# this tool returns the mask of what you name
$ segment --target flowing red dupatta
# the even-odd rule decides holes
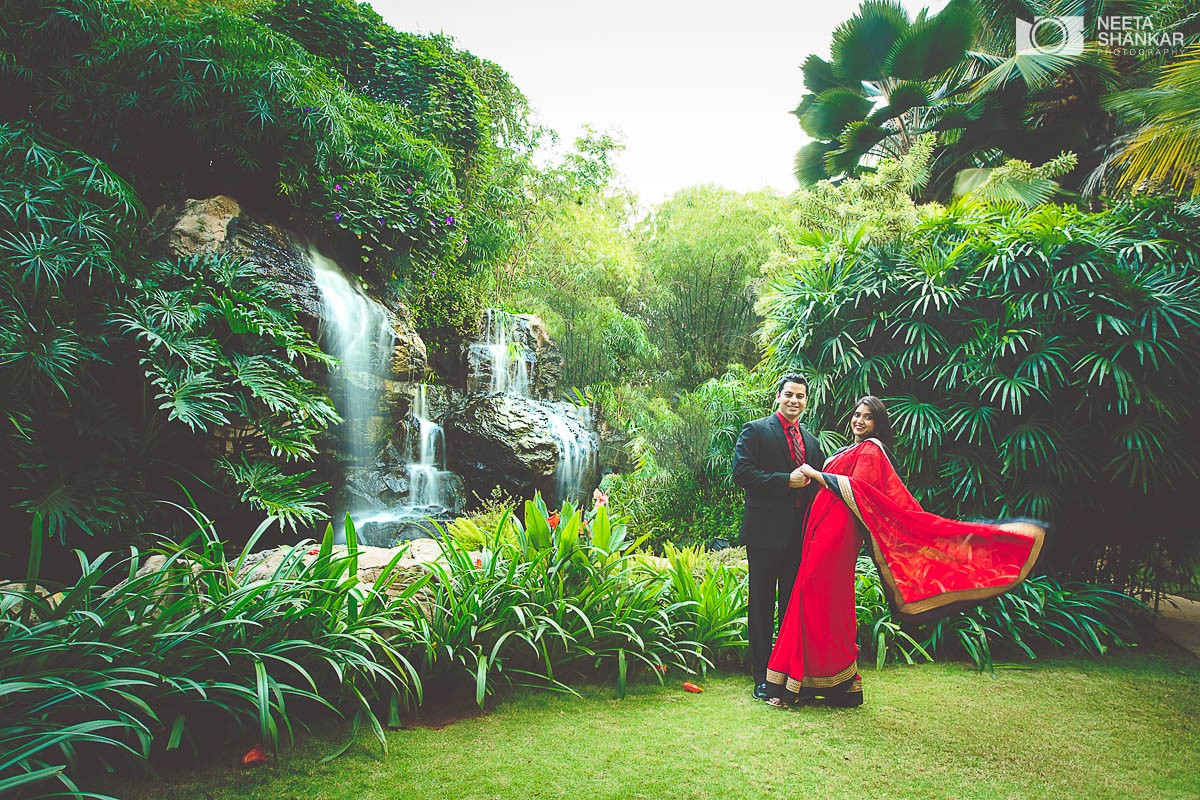
[[[834,454],[822,468],[828,491],[818,491],[806,518],[801,566],[766,672],[769,692],[786,701],[803,694],[824,695],[833,704],[858,705],[863,699],[857,664],[857,620],[855,600],[855,566],[865,527],[870,550],[894,613],[905,620],[929,619],[961,605],[972,605],[1012,589],[1028,576],[1043,547],[1046,531],[1041,523],[1017,520],[999,523],[958,522],[925,512],[902,483],[879,440],[868,440]]]
[[[1027,578],[1045,543],[1046,525],[1032,520],[1014,520],[999,522],[965,522],[944,518],[923,510],[901,481],[879,440],[867,440],[846,450],[825,464],[827,486],[866,528],[869,548],[895,613],[905,620],[917,621],[938,616],[954,608],[975,604],[1013,589]]]

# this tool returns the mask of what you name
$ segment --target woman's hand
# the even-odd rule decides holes
[[[815,481],[824,487],[826,484],[822,473],[811,465],[804,463],[798,469],[808,480]]]

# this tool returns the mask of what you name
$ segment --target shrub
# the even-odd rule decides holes
[[[980,671],[993,668],[993,651],[1032,658],[1051,649],[1067,649],[1101,656],[1111,647],[1131,647],[1135,641],[1134,620],[1148,611],[1141,603],[1118,591],[1081,582],[1062,583],[1046,575],[1032,577],[1012,591],[974,607],[954,612],[935,622],[913,627],[899,624],[890,612],[876,566],[868,556],[860,556],[855,570],[860,650],[875,656],[877,668],[890,661],[932,661],[936,657],[967,656]]]
[[[77,780],[98,764],[143,763],[155,748],[175,749],[189,743],[195,752],[220,721],[235,731],[253,731],[273,750],[319,708],[368,720],[382,746],[387,744],[372,706],[413,702],[420,698],[420,682],[401,649],[413,635],[396,608],[410,604],[429,577],[398,588],[395,558],[371,587],[357,583],[357,551],[351,524],[346,551],[334,552],[331,527],[320,544],[303,543],[288,550],[270,578],[252,579],[244,566],[251,547],[274,520],[266,520],[234,562],[227,562],[222,544],[207,522],[199,527],[195,547],[164,544],[157,569],[137,574],[137,559],[79,558],[83,574],[77,584],[50,598],[10,586],[0,588],[0,748],[0,788],[38,787],[53,780],[76,792]]]
[[[450,670],[472,681],[480,705],[498,681],[567,689],[558,676],[580,672],[594,676],[615,676],[619,693],[624,694],[631,669],[639,664],[658,677],[670,666],[690,670],[703,661],[699,643],[691,640],[691,620],[678,612],[687,604],[669,598],[664,577],[637,569],[624,521],[612,518],[602,504],[585,516],[567,502],[552,515],[538,496],[525,504],[524,522],[503,515],[477,561],[450,536],[442,536],[447,545],[445,564],[436,564],[427,610],[410,609],[410,621],[428,644],[422,665],[425,673]]]

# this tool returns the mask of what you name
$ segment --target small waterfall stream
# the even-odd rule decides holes
[[[471,343],[468,347],[470,363],[488,365],[490,372],[490,391],[496,393],[507,393],[526,398],[532,398],[529,364],[534,358],[527,348],[515,335],[516,317],[496,309],[488,309],[485,314],[482,340]]]
[[[545,412],[549,429],[558,449],[555,483],[558,503],[567,500],[580,505],[584,500],[585,481],[597,472],[599,460],[598,440],[591,432],[590,409],[565,402],[550,402],[533,399],[530,365],[537,360],[519,332],[520,318],[497,309],[489,309],[486,314],[482,340],[468,345],[469,360],[490,370],[490,391],[526,398]]]
[[[409,509],[415,513],[424,509],[443,509],[450,505],[442,490],[442,477],[446,469],[445,440],[442,427],[430,419],[427,397],[427,386],[421,383],[416,389],[413,401],[412,414],[417,422],[415,454],[410,455],[410,461],[407,466],[410,477]],[[411,460],[412,455],[416,457],[415,461]]]

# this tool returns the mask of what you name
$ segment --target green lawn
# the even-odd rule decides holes
[[[271,798],[279,800],[365,800],[401,798],[568,798],[575,800],[650,798],[1010,798],[1021,800],[1075,798],[1197,798],[1200,792],[1200,660],[1174,652],[1117,653],[1101,659],[1051,659],[982,675],[955,663],[892,668],[864,673],[866,704],[861,709],[772,709],[751,699],[746,676],[718,675],[699,681],[708,691],[700,695],[684,693],[674,676],[664,688],[654,683],[634,686],[625,700],[616,700],[610,688],[590,688],[580,697],[521,691],[496,703],[487,714],[437,727],[391,731],[386,758],[365,734],[344,756],[322,766],[318,761],[337,744],[334,738],[311,739],[264,768],[235,768],[236,752],[217,757],[205,769],[109,788],[121,798]]]

